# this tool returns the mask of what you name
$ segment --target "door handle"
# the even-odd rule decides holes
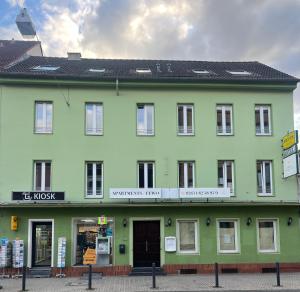
[[[146,240],[145,244],[146,252],[148,252],[148,241]]]

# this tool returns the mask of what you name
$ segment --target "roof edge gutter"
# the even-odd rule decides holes
[[[117,79],[117,85],[118,89],[131,88],[162,88],[203,89],[238,89],[261,90],[289,91],[293,91],[297,86],[297,82],[264,82],[260,81],[254,82],[224,82],[220,81],[216,82],[204,82],[178,81],[168,81],[164,80],[158,81],[149,81],[123,80]],[[0,84],[5,85],[19,85],[50,86],[55,85],[75,87],[102,87],[106,88],[109,87],[116,90],[116,79],[106,80],[89,80],[67,79],[42,79],[20,78],[9,78],[0,76]]]

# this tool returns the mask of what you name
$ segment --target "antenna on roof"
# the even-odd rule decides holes
[[[17,27],[23,38],[32,39],[32,38],[37,37],[37,41],[38,39],[36,31],[36,30],[32,21],[29,14],[28,13],[26,8],[21,8],[19,13],[16,18],[16,23]]]

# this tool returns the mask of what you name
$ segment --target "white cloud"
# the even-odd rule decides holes
[[[26,0],[5,0],[13,7],[18,5],[20,7],[24,7],[25,1]]]

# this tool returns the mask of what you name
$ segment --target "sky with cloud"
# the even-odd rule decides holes
[[[15,24],[15,19],[20,6],[26,6],[34,22],[45,53],[50,56],[66,56],[68,51],[80,51],[84,57],[115,58],[187,59],[227,61],[256,60],[300,78],[300,0],[0,0],[0,39],[21,39]],[[300,84],[294,94],[295,114],[295,126],[300,129]]]

